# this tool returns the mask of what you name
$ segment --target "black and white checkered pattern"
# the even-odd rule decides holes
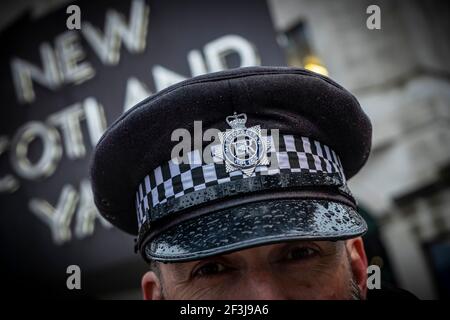
[[[207,188],[207,187],[249,177],[239,170],[227,173],[223,161],[216,161],[206,164],[202,162],[201,152],[197,149],[188,154],[188,163],[179,164],[174,159],[156,168],[144,178],[143,182],[139,184],[138,190],[136,194],[136,204],[139,227],[148,219],[146,213],[150,208],[166,203],[168,199],[180,197],[191,192]],[[276,145],[272,136],[271,147],[269,151],[271,162],[270,166],[257,166],[252,176],[267,174],[271,175],[294,172],[304,172],[313,173],[317,172],[332,173],[338,173],[345,184],[345,178],[341,162],[333,150],[317,141],[304,137],[296,137],[292,135],[282,135]]]

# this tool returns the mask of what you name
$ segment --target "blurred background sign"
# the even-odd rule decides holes
[[[266,2],[257,0],[237,1],[153,1],[132,0],[128,1],[76,1],[81,10],[81,30],[68,30],[66,26],[68,15],[64,6],[37,19],[24,15],[3,31],[0,40],[2,44],[0,67],[2,107],[0,121],[0,199],[1,215],[0,230],[2,275],[8,279],[13,289],[20,290],[21,284],[31,284],[34,292],[43,292],[47,295],[77,294],[66,289],[66,267],[72,264],[80,266],[82,273],[83,296],[95,296],[139,288],[139,278],[146,267],[133,252],[133,238],[113,229],[98,213],[93,203],[88,176],[89,159],[93,148],[107,126],[122,113],[149,95],[189,77],[235,67],[258,65],[284,65],[284,57],[278,45]]]

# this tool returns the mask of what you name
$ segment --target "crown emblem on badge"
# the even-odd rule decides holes
[[[259,125],[248,128],[245,125],[247,121],[247,115],[243,113],[239,114],[234,113],[233,115],[226,117],[226,121],[231,128],[224,132],[219,132],[220,145],[214,150],[212,155],[225,161],[226,172],[241,170],[245,175],[249,176],[253,174],[257,166],[262,165],[269,165],[270,163],[267,153],[270,148],[270,138],[261,135],[261,129]]]
[[[247,122],[247,118],[246,114],[242,113],[243,114],[237,114],[235,113],[234,115],[226,117],[226,121],[230,126],[231,127],[235,129],[240,128],[245,128],[245,123]]]

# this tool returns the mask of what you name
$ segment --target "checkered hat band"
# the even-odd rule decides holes
[[[136,205],[139,227],[148,219],[146,214],[149,210],[165,203],[169,200],[183,196],[192,192],[208,188],[208,187],[260,175],[276,175],[282,173],[337,173],[345,184],[345,178],[340,160],[333,150],[317,141],[304,137],[297,137],[290,135],[281,135],[275,145],[273,137],[269,152],[271,162],[269,166],[257,166],[252,175],[248,176],[239,170],[226,172],[225,162],[203,163],[200,150],[194,150],[188,154],[188,163],[179,163],[174,159],[154,169],[139,185],[136,195]]]

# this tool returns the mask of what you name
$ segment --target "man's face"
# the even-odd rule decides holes
[[[365,298],[365,288],[367,263],[361,238],[351,240],[335,242],[325,241],[295,241],[257,247],[232,253],[191,262],[166,264],[158,263],[159,272],[149,272],[143,277],[142,284],[145,299],[150,299],[268,299],[344,299]]]

